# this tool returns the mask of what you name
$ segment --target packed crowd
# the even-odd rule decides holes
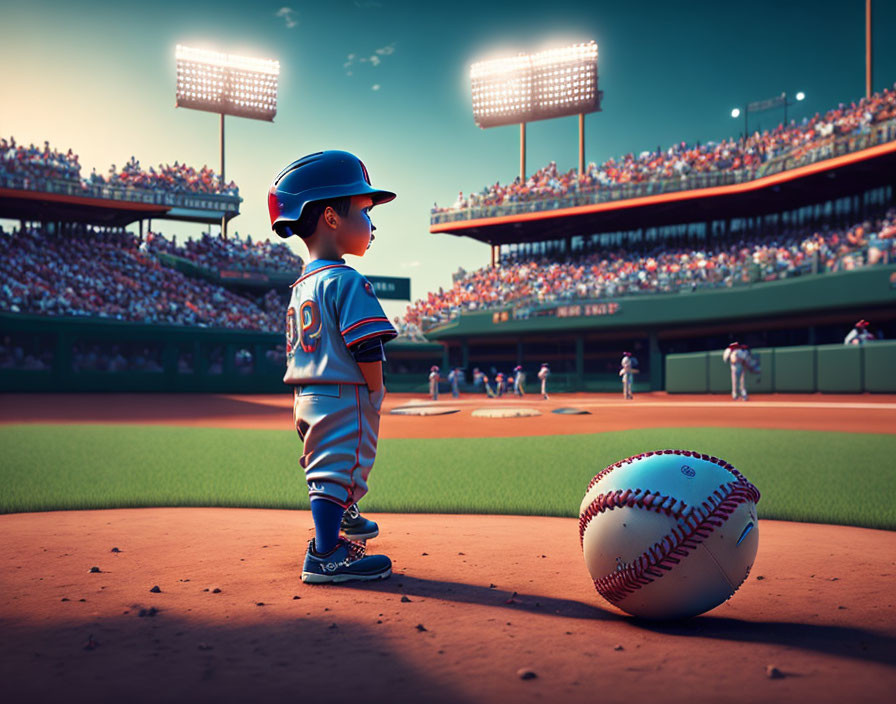
[[[224,184],[216,173],[205,165],[199,170],[177,161],[172,164],[159,164],[158,170],[151,166],[145,171],[138,160],[133,156],[119,171],[113,163],[106,176],[97,173],[94,168],[87,182],[93,185],[106,185],[117,187],[157,190],[176,193],[186,193],[239,195],[239,189],[233,181]]]
[[[798,233],[782,237],[744,241],[700,249],[660,245],[649,251],[604,250],[587,252],[565,258],[508,256],[502,258],[498,268],[485,267],[471,273],[459,271],[452,288],[431,293],[407,308],[403,323],[424,328],[462,313],[509,305],[526,306],[656,292],[669,292],[785,278],[803,273],[841,271],[896,261],[896,207],[877,220],[860,223],[841,231],[828,230]]]
[[[17,143],[14,137],[6,138],[0,136],[0,173],[25,176],[31,179],[42,180],[79,181],[80,177],[79,157],[70,148],[66,153],[51,148],[48,142],[44,142],[43,149],[32,144],[27,147]]]
[[[31,144],[27,147],[17,143],[14,137],[0,139],[0,173],[15,176],[24,176],[36,182],[47,181],[60,181],[77,183],[86,191],[90,186],[108,186],[180,193],[239,195],[239,189],[233,181],[224,184],[214,171],[205,165],[199,170],[176,161],[172,164],[159,164],[158,169],[151,166],[146,171],[134,156],[119,170],[113,163],[106,175],[98,174],[94,168],[88,179],[82,179],[79,156],[70,149],[66,152],[53,149],[46,140],[42,148]]]
[[[225,239],[209,234],[204,234],[200,239],[188,240],[178,245],[176,235],[169,240],[162,234],[150,232],[146,237],[147,249],[151,252],[163,252],[186,259],[204,268],[214,270],[228,269],[245,270],[263,270],[294,274],[301,272],[304,265],[302,258],[292,252],[285,242],[253,241],[250,235],[240,239],[238,232],[234,237]]]
[[[771,131],[755,132],[746,139],[731,139],[687,146],[683,141],[664,150],[659,147],[654,151],[644,151],[637,155],[631,153],[616,159],[612,158],[600,165],[591,162],[581,177],[576,168],[560,173],[555,162],[535,172],[524,183],[518,178],[508,184],[496,183],[466,197],[460,192],[455,203],[447,207],[433,206],[432,213],[545,199],[554,199],[578,193],[593,193],[605,188],[629,184],[680,179],[685,180],[692,174],[744,171],[754,172],[767,161],[783,155],[800,158],[810,150],[841,136],[868,131],[872,125],[896,118],[896,86],[849,105],[842,104],[826,113],[785,125],[781,124]]]
[[[26,230],[0,235],[0,309],[12,312],[56,316],[93,316],[135,322],[274,331],[282,330],[282,304],[273,290],[257,302],[200,279],[187,277],[179,272],[162,266],[157,259],[139,249],[137,238],[128,233],[89,232],[75,236],[48,236],[38,230]]]

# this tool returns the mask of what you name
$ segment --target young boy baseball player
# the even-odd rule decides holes
[[[343,261],[344,254],[363,256],[373,239],[369,210],[375,205],[392,201],[396,194],[372,188],[364,163],[348,152],[324,151],[304,157],[286,167],[273,182],[268,198],[272,227],[281,237],[300,236],[309,250],[309,260],[301,277],[293,284],[286,322],[287,370],[283,381],[294,386],[294,421],[304,449],[300,462],[308,485],[315,536],[309,543],[303,565],[302,582],[317,583],[381,579],[391,575],[391,560],[385,555],[366,555],[366,547],[358,541],[378,536],[378,525],[359,514],[356,503],[368,492],[367,480],[375,458],[381,406],[385,395],[381,363],[385,360],[383,344],[397,335],[381,308],[370,282]]]

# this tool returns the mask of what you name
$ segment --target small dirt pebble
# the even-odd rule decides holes
[[[117,547],[113,547],[110,551],[110,552],[115,553],[119,553],[122,551]]]
[[[416,629],[421,632],[423,632],[427,631],[426,627],[422,624],[417,624]]]
[[[256,602],[256,606],[265,606],[265,603],[263,602]]]
[[[294,595],[293,598],[293,600],[297,600],[301,599],[301,597],[297,595]]]
[[[510,604],[514,604],[518,603],[515,597],[517,596],[517,592],[514,591],[510,597],[505,601],[505,603]]]
[[[218,594],[216,593],[220,593],[223,591],[219,588],[214,588],[213,590],[212,588],[212,593]]]
[[[624,650],[624,649],[623,645],[619,644],[618,644],[614,646],[614,651],[620,651]]]
[[[68,602],[69,600],[68,598],[64,597],[62,599],[61,597],[61,602]]]
[[[758,580],[760,581],[765,579],[765,577],[761,575],[757,575],[759,576],[756,576],[756,580]]]
[[[520,668],[522,669],[517,670],[517,675],[520,679],[527,680],[533,679],[537,678],[537,674],[533,670],[525,668]]]
[[[490,582],[489,589],[495,589],[498,587],[495,584],[491,583]]]
[[[412,600],[407,597],[408,596],[403,595],[401,598],[401,603],[411,603]]]
[[[766,669],[766,676],[770,679],[779,679],[785,677],[784,673],[775,666],[769,664]]]
[[[98,566],[94,566],[90,568],[89,573],[101,573],[102,571]]]
[[[148,609],[141,608],[137,615],[140,617],[154,617],[158,613],[158,609],[155,607],[151,607]]]
[[[149,590],[152,593],[161,593],[161,591],[162,591],[158,585],[156,585]]]
[[[838,610],[845,610],[848,608],[842,605],[839,605],[838,608]]]
[[[428,553],[426,552],[421,553],[422,556],[428,556]]]
[[[87,601],[86,598],[81,598],[80,597],[79,602],[85,602]]]

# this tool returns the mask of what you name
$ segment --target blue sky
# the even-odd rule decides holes
[[[363,259],[349,262],[364,273],[411,277],[414,297],[448,284],[456,267],[475,268],[488,262],[488,247],[465,239],[428,234],[429,210],[433,203],[450,204],[460,189],[468,193],[494,181],[510,181],[518,171],[518,127],[480,130],[472,120],[468,73],[470,63],[480,58],[595,39],[599,46],[599,72],[604,111],[586,117],[586,160],[594,161],[681,141],[712,140],[738,134],[743,123],[728,116],[732,107],[787,92],[805,91],[808,99],[790,112],[798,118],[862,96],[864,91],[864,0],[727,3],[715,1],[566,2],[436,3],[360,0],[249,2],[54,2],[39,0],[18,4],[3,0],[0,45],[4,96],[0,106],[0,134],[77,151],[87,173],[137,156],[144,166],[177,160],[218,167],[217,116],[174,108],[174,46],[181,43],[281,61],[279,112],[274,123],[227,118],[227,176],[241,185],[242,213],[230,226],[241,233],[269,237],[265,197],[271,178],[289,161],[322,148],[353,150],[367,163],[374,185],[398,192],[397,200],[373,211],[377,242]],[[562,170],[576,166],[577,122],[573,116],[528,126],[528,163],[530,171],[555,159]],[[875,0],[875,90],[896,82],[896,45],[884,40],[896,25],[896,1]],[[156,223],[167,234],[195,235],[197,225]],[[782,116],[770,112],[758,124],[769,127]],[[391,303],[386,312],[397,313],[405,304]],[[304,256],[304,246],[297,240],[291,245]]]

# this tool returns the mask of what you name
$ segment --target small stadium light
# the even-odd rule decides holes
[[[797,93],[795,97],[797,101],[801,101],[805,99],[805,97],[806,97],[804,92],[801,91]]]
[[[733,118],[737,118],[740,116],[741,112],[740,108],[736,108],[731,110],[731,117]]]
[[[473,114],[476,124],[483,128],[599,111],[601,94],[598,89],[597,44],[592,42],[552,49],[532,54],[521,54],[473,63],[470,70]]]
[[[271,121],[276,117],[278,84],[280,66],[278,61],[233,55],[178,45],[176,49],[177,71],[176,106],[248,118]]]

